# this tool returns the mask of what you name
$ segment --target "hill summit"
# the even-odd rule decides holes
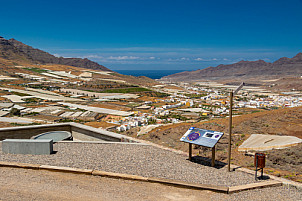
[[[204,69],[193,71],[187,71],[167,76],[162,78],[162,80],[169,79],[167,80],[182,81],[186,81],[208,79],[217,80],[221,79],[234,78],[247,78],[263,76],[273,76],[277,77],[292,76],[298,76],[302,75],[302,53],[298,53],[297,55],[292,58],[283,57],[276,61],[272,63],[266,62],[262,60],[252,61],[240,61],[236,63],[232,64],[225,65],[221,64],[216,67],[209,67]]]
[[[7,40],[0,36],[0,58],[11,60],[21,61],[38,64],[57,64],[66,65],[85,68],[92,69],[96,70],[111,71],[111,70],[101,65],[86,58],[85,59],[79,58],[69,58],[57,57],[39,49],[34,48],[14,39]]]

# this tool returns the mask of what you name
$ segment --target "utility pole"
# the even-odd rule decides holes
[[[231,90],[230,95],[230,99],[229,116],[229,131],[228,148],[228,171],[229,173],[231,171],[230,167],[231,161],[231,148],[232,132],[232,116],[233,100],[233,96],[237,94],[240,89],[244,86],[244,82],[242,82],[235,91]]]

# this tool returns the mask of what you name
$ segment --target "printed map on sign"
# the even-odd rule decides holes
[[[199,145],[212,148],[213,147],[214,147],[219,140],[220,140],[224,133],[220,132],[202,129],[191,127],[182,137],[180,140],[181,141]]]

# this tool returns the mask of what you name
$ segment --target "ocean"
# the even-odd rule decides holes
[[[184,70],[114,70],[114,71],[124,75],[140,76],[144,76],[148,77],[152,79],[159,79],[165,76],[181,72],[186,71]]]

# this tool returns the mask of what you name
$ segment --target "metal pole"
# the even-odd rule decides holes
[[[263,179],[263,168],[261,168],[261,179]]]
[[[191,162],[192,158],[192,145],[193,144],[189,143],[189,159]]]
[[[255,154],[256,165],[255,176],[255,180],[257,180],[257,176],[258,166],[258,156],[259,155]]]
[[[232,171],[230,170],[231,156],[231,143],[232,127],[232,115],[233,99],[233,91],[231,91],[230,94],[230,101],[229,116],[229,133],[228,148],[228,172]]]

